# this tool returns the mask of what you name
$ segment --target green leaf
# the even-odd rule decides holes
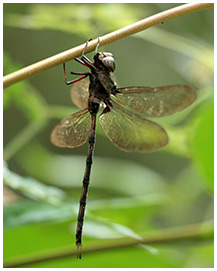
[[[62,220],[71,219],[77,216],[77,202],[75,207],[74,204],[69,204],[65,203],[60,206],[54,205],[49,204],[51,203],[43,202],[37,202],[25,199],[19,201],[14,204],[11,204],[7,206],[4,206],[4,229],[10,229],[8,228],[18,227],[29,224],[45,222],[52,221],[58,221]]]
[[[214,70],[214,64],[213,59],[214,61],[213,47],[207,44],[203,45],[202,41],[198,42],[183,36],[161,29],[157,27],[153,27],[155,28],[148,29],[144,32],[137,33],[136,36],[140,38],[166,48],[182,54],[187,56],[191,59],[201,63],[207,69],[211,76]],[[188,64],[189,69],[192,66]]]
[[[194,241],[190,241],[190,243],[181,243],[179,246],[170,244],[156,244],[155,246],[158,250],[158,254],[153,254],[139,246],[108,250],[84,255],[83,256],[81,261],[77,260],[75,256],[63,257],[27,265],[26,267],[31,267],[38,268],[43,267],[64,268],[68,267],[73,268],[81,268],[99,267],[103,268],[126,267],[144,267],[166,268],[173,267],[213,267],[213,244],[201,243],[199,247]],[[66,249],[75,248],[75,243],[74,230],[72,233],[71,223],[67,221],[68,222],[54,223],[46,223],[15,228],[11,230],[4,231],[4,261],[9,260],[22,258],[29,259],[34,253],[43,258],[51,250],[55,253],[62,252]],[[85,243],[87,247],[89,245],[94,246],[93,240],[85,238]],[[207,251],[211,253],[208,257],[200,257],[200,251],[202,252]],[[97,244],[106,244],[109,242],[107,239],[103,240],[98,239]]]
[[[166,183],[163,178],[157,173],[134,162],[118,159],[112,159],[100,157],[94,157],[94,166],[91,173],[91,187],[97,189],[102,189],[111,193],[118,193],[118,195],[132,196],[145,195],[155,192],[164,192]],[[82,156],[59,155],[55,155],[43,148],[38,144],[30,144],[17,155],[19,164],[27,171],[29,175],[34,176],[38,179],[42,179],[48,183],[59,187],[66,188],[80,187],[83,176],[84,168],[86,157]],[[32,159],[28,159],[30,155]],[[38,167],[34,167],[37,163]]]
[[[213,99],[212,99],[202,105],[196,113],[196,119],[194,123],[194,129],[192,135],[191,141],[189,145],[191,149],[193,161],[196,168],[199,174],[203,175],[203,184],[210,192],[214,192],[214,103]]]
[[[20,28],[37,30],[50,29],[69,32],[81,36],[86,39],[90,38],[90,34],[97,37],[103,30],[104,33],[112,31],[135,22],[139,16],[144,16],[144,12],[132,5],[122,4],[112,4],[106,3],[94,5],[95,4],[65,4],[64,5],[58,4],[54,5],[46,4],[32,4],[27,7],[27,14],[23,14],[10,12],[4,18],[4,25]],[[114,17],[118,17],[118,20],[113,20]]]
[[[47,106],[45,101],[41,95],[39,93],[32,85],[27,82],[29,81],[23,81],[18,83],[11,86],[4,90],[3,96],[3,100],[4,108],[8,108],[13,102],[16,106],[16,107],[20,109],[29,120],[33,120],[41,122],[43,122],[46,117]],[[9,73],[13,71],[21,69],[21,65],[13,62],[10,58],[5,52],[4,54],[4,62],[5,70],[8,74]]]
[[[64,193],[61,189],[54,187],[45,185],[30,177],[24,177],[17,174],[13,172],[8,169],[6,163],[4,165],[4,170],[3,174],[4,180],[4,185],[5,185],[12,189],[16,191],[18,191],[25,195],[34,199],[39,199],[47,202],[53,204],[61,204],[62,200],[64,197]]]

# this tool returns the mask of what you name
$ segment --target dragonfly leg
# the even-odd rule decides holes
[[[76,61],[85,66],[91,69],[92,68],[94,68],[94,64],[89,58],[85,56],[85,53],[87,48],[88,42],[92,40],[91,38],[89,41],[87,41],[82,54],[81,59],[81,60],[77,58],[75,58]],[[96,46],[95,53],[96,55],[99,46],[100,40],[98,36],[98,42]]]
[[[93,63],[89,58],[84,55],[82,55],[81,59],[83,62],[84,63],[89,67],[92,67]],[[90,66],[90,64],[91,64],[91,65]]]
[[[75,58],[76,61],[85,66],[89,68],[93,68],[93,62],[85,56],[85,53],[87,48],[88,42],[92,40],[93,39],[91,39],[87,41],[85,45],[84,49],[82,53],[81,60],[77,58]]]
[[[85,72],[75,72],[71,71],[70,73],[76,75],[89,75],[89,73]]]
[[[91,64],[92,65],[93,64],[85,55],[85,59],[86,58],[90,61],[86,61],[86,62],[82,59],[81,61],[79,58],[75,58],[75,62],[76,61],[81,64],[89,68],[92,68]]]
[[[98,37],[98,41],[95,49],[95,56],[97,53],[100,42],[100,37]]]
[[[84,49],[82,53],[82,57],[83,56],[85,55],[88,43],[88,42],[92,40],[92,38],[90,38],[86,43]]]
[[[70,81],[67,81],[65,66],[65,63],[63,63],[64,76],[65,82],[68,86],[69,85],[79,81],[85,78],[90,75],[90,73],[78,72],[71,72],[71,74],[82,75],[84,75],[80,77]]]

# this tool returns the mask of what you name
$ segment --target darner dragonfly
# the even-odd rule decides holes
[[[51,142],[58,147],[63,147],[74,148],[82,145],[88,140],[89,144],[84,177],[77,223],[76,238],[76,242],[78,249],[78,257],[81,258],[82,232],[87,196],[95,141],[96,115],[102,107],[102,112],[99,117],[99,121],[101,126],[108,137],[119,149],[129,152],[150,152],[164,147],[168,142],[168,137],[166,132],[160,125],[145,118],[144,116],[159,117],[173,114],[184,109],[193,103],[196,98],[196,93],[194,89],[186,85],[174,85],[154,88],[148,87],[131,87],[117,88],[116,84],[111,74],[115,69],[115,62],[112,54],[107,52],[102,52],[98,53],[99,38],[92,63],[85,55],[88,42],[86,44],[81,59],[74,59],[79,63],[90,69],[90,72],[70,72],[74,75],[80,75],[80,77],[67,82],[65,66],[63,63],[65,83],[68,85],[73,84],[71,91],[71,98],[75,105],[83,110],[68,117],[60,122],[53,130],[51,136]],[[83,78],[89,77],[89,82]]]

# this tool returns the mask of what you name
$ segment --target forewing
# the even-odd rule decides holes
[[[83,109],[87,108],[88,103],[89,91],[89,81],[84,79],[83,80],[73,83],[71,89],[70,94],[72,102],[78,107],[78,108]]]
[[[155,123],[137,115],[132,114],[114,102],[110,112],[101,115],[99,119],[101,126],[108,137],[118,148],[124,151],[131,152],[148,152],[156,150],[166,145],[168,141],[168,137],[166,131],[156,123]]]
[[[117,102],[139,113],[153,117],[157,117],[169,115],[174,114],[175,112],[183,110],[194,102],[196,98],[196,93],[194,89],[186,85],[170,85],[172,86],[158,87],[154,88],[144,87],[129,87],[116,89],[120,92],[116,94],[115,99]]]
[[[51,134],[51,142],[55,145],[59,147],[65,147],[72,148],[80,146],[84,144],[87,140],[90,133],[91,125],[91,117],[89,112],[88,109],[85,109],[68,117],[60,122],[60,123],[56,125]]]

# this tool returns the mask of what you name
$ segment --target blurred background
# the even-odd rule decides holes
[[[169,21],[99,49],[112,52],[116,61],[115,79],[119,87],[130,86],[159,86],[175,84],[186,84],[195,88],[198,95],[196,102],[184,111],[168,117],[152,119],[167,129],[170,140],[169,145],[162,150],[147,154],[122,152],[112,144],[98,125],[94,158],[84,228],[84,247],[107,244],[111,241],[117,241],[127,237],[138,238],[156,230],[197,223],[202,223],[213,220],[213,154],[213,114],[214,110],[213,89],[214,52],[213,48],[214,36],[213,9],[211,8]],[[14,85],[4,90],[4,259],[9,260],[15,257],[27,257],[32,253],[43,253],[51,249],[59,249],[75,245],[75,226],[87,151],[87,144],[76,149],[58,148],[50,143],[50,134],[55,125],[62,119],[78,111],[70,99],[70,86],[65,86],[62,66],[60,65]],[[152,15],[176,6],[177,4],[4,4],[4,75],[81,44],[92,38],[98,37]],[[84,255],[82,262],[72,258],[57,259],[31,265],[27,267],[195,267],[213,267],[213,241],[190,241],[184,243],[138,246]],[[87,70],[73,60],[66,64],[68,74],[72,71],[83,71]],[[87,55],[92,60],[93,52]]]

